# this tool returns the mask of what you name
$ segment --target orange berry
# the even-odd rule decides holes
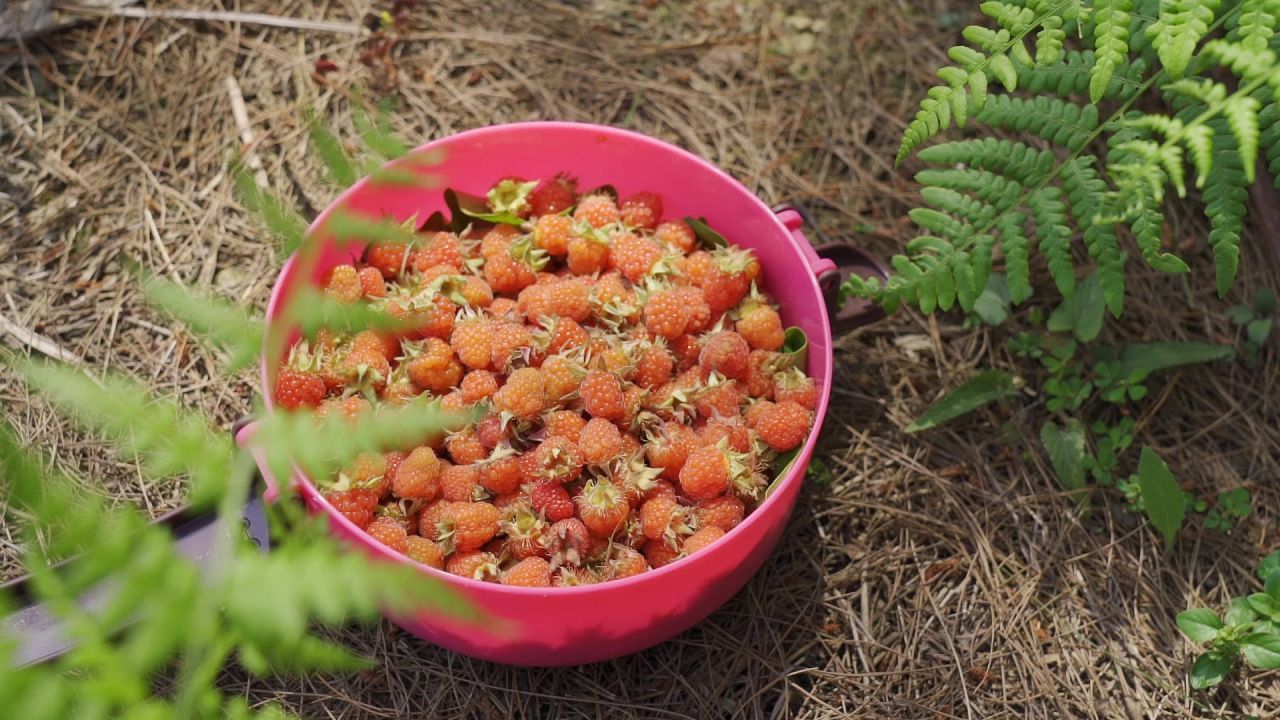
[[[506,571],[502,576],[502,583],[507,585],[525,587],[549,587],[551,583],[551,568],[548,562],[540,557],[527,557]]]
[[[437,569],[444,569],[445,561],[444,553],[434,541],[417,535],[412,535],[407,537],[407,546],[404,554],[412,560]]]

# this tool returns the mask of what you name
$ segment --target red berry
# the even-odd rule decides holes
[[[371,244],[365,251],[365,262],[370,266],[377,269],[385,280],[392,280],[400,275],[409,262],[410,252],[409,247],[403,243],[387,242]]]
[[[681,489],[687,496],[695,500],[711,498],[721,494],[729,487],[732,473],[731,462],[726,450],[713,445],[701,447],[691,452],[679,474],[679,481]]]
[[[599,537],[611,537],[621,529],[627,518],[631,508],[626,496],[621,490],[608,480],[593,479],[588,481],[575,499],[579,518],[591,533]]]
[[[430,234],[423,239],[423,245],[412,255],[412,265],[420,272],[424,272],[430,268],[442,265],[446,265],[456,269],[462,268],[464,261],[460,240],[456,235],[450,232],[441,231]]]
[[[498,559],[493,553],[479,551],[459,552],[448,559],[445,568],[449,573],[470,579],[491,582],[496,582],[500,574]]]
[[[444,569],[445,559],[444,553],[434,541],[417,535],[407,536],[407,546],[404,554],[412,560],[437,569]]]
[[[613,198],[607,195],[591,195],[581,199],[574,212],[574,220],[586,223],[592,227],[600,228],[620,221],[620,214]]]
[[[748,368],[743,379],[743,383],[748,395],[753,398],[773,399],[775,383],[772,368],[779,354],[765,350],[752,350],[748,357]]]
[[[447,507],[437,525],[438,533],[437,539],[446,553],[478,550],[497,535],[501,518],[500,512],[494,505],[484,502],[455,502]]]
[[[372,490],[365,488],[356,488],[347,490],[337,490],[324,493],[324,497],[335,510],[359,528],[363,529],[368,527],[372,521],[378,502],[378,494]]]
[[[440,477],[442,470],[440,462],[430,447],[420,447],[415,449],[398,466],[392,480],[392,491],[397,497],[430,501],[440,493]]]
[[[577,441],[585,461],[589,463],[602,464],[614,458],[622,451],[623,445],[622,436],[617,426],[607,420],[597,417],[590,420],[586,423],[581,431]]]
[[[562,485],[552,482],[539,482],[532,490],[530,494],[530,502],[534,509],[552,522],[566,519],[574,515],[574,502]]]
[[[791,368],[777,375],[775,379],[774,398],[776,402],[792,401],[809,410],[814,410],[817,402],[817,390],[814,381],[807,377],[796,368]]]
[[[551,583],[551,568],[547,560],[540,557],[529,557],[520,561],[505,572],[502,576],[502,583],[506,585],[525,587],[549,587]]]
[[[721,496],[697,502],[697,516],[700,527],[714,526],[726,531],[730,530],[741,522],[745,513],[743,501],[732,495]]]
[[[657,227],[663,211],[662,197],[652,192],[643,191],[635,194],[623,200],[619,206],[622,222],[631,227],[642,228],[651,230]]]
[[[581,473],[583,461],[582,453],[575,442],[559,437],[547,437],[532,453],[532,468],[535,481],[548,481],[562,484],[576,480]]]
[[[325,293],[339,302],[354,303],[363,295],[363,287],[360,281],[358,273],[355,267],[348,264],[334,266],[328,273],[328,277],[325,283]]]
[[[588,528],[578,519],[573,517],[553,523],[545,538],[545,545],[548,551],[552,567],[569,566],[580,566],[590,549],[592,543]]]
[[[408,549],[408,536],[403,526],[399,523],[390,519],[379,519],[369,525],[366,532],[375,540],[398,553],[404,554]]]
[[[678,220],[677,221],[665,222],[657,226],[654,235],[655,239],[673,248],[685,253],[692,251],[696,244],[696,236],[692,229],[684,221]]]
[[[782,452],[794,448],[803,442],[813,422],[812,412],[794,401],[786,400],[763,408],[756,417],[755,429],[759,434],[761,439],[775,451]]]
[[[282,368],[277,375],[274,396],[274,403],[285,410],[295,410],[305,407],[317,407],[324,399],[327,393],[327,388],[323,380],[315,373],[299,371],[288,368]]]
[[[681,548],[684,555],[692,554],[707,547],[725,535],[725,530],[716,526],[706,526],[701,528],[685,540]]]
[[[626,278],[634,283],[649,275],[656,263],[661,259],[662,253],[661,248],[654,242],[629,232],[624,232],[613,235],[610,251],[610,264],[622,273]]]
[[[583,379],[579,389],[585,411],[594,417],[613,420],[623,417],[625,410],[625,400],[622,388],[617,376],[604,370],[591,370]]]
[[[647,562],[653,569],[659,568],[671,563],[680,558],[680,552],[672,548],[664,542],[650,540],[644,547],[644,555]]]
[[[576,181],[560,177],[556,177],[544,180],[531,192],[527,200],[533,215],[542,216],[558,213],[571,207],[577,202],[576,193]]]
[[[748,372],[750,347],[739,333],[732,331],[722,331],[712,335],[704,344],[699,356],[699,364],[704,370],[718,372],[728,378],[738,380],[744,378]]]

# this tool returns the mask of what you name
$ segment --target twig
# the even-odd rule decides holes
[[[244,154],[246,163],[254,172],[255,180],[260,187],[266,188],[270,184],[261,162],[254,149],[255,139],[251,128],[247,111],[239,84],[233,76],[229,75],[224,79],[230,100],[233,117],[240,134],[241,140],[244,146]]]
[[[0,328],[24,345],[49,357],[83,367],[86,362],[74,353],[62,347],[50,339],[13,322],[0,313]]]
[[[1280,202],[1277,198],[1274,183],[1263,160],[1258,159],[1254,182],[1249,189],[1249,194],[1257,227],[1274,265],[1280,268]]]
[[[227,11],[163,10],[134,7],[119,7],[97,8],[72,3],[59,5],[60,9],[70,12],[100,16],[111,16],[141,19],[158,19],[236,23],[353,35],[360,35],[361,27],[357,24],[283,17],[259,13],[250,13]]]
[[[159,250],[161,257],[164,262],[166,268],[175,282],[179,285],[183,284],[181,279],[176,270],[164,244],[159,232],[153,216],[149,208],[144,208],[144,215],[149,233]]]

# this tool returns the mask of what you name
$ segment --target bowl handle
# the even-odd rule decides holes
[[[874,257],[856,246],[839,241],[829,242],[819,233],[824,242],[816,246],[810,243],[801,228],[812,223],[802,206],[785,204],[773,208],[779,219],[790,232],[808,261],[817,279],[826,303],[831,327],[837,333],[846,332],[882,319],[886,315],[879,306],[864,298],[851,298],[841,303],[839,288],[849,276],[856,275],[864,278],[877,277],[883,284],[888,278],[888,272]]]
[[[257,466],[265,488],[262,496],[265,502],[272,503],[278,498],[280,485],[270,469],[269,464],[260,445],[254,443],[252,439],[257,430],[258,420],[251,420],[243,423],[238,423],[239,427],[235,429],[234,438],[237,445],[242,449],[246,449],[252,456]]]

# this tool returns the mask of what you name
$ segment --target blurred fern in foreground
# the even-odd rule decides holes
[[[213,567],[204,573],[180,551],[167,528],[151,524],[136,507],[112,507],[48,466],[48,459],[26,449],[9,426],[0,424],[0,484],[10,521],[21,525],[32,595],[63,622],[76,647],[62,657],[42,665],[15,667],[15,638],[0,637],[0,715],[27,720],[78,718],[276,718],[285,714],[273,706],[251,707],[244,698],[223,696],[213,681],[231,659],[253,674],[362,668],[368,662],[310,632],[312,627],[375,619],[380,611],[428,610],[468,617],[474,612],[444,585],[406,565],[380,564],[342,550],[323,522],[310,518],[286,496],[270,508],[273,550],[263,555],[239,531],[219,534]],[[214,511],[225,528],[239,528],[242,504],[252,491],[253,461],[203,415],[122,376],[94,377],[68,366],[4,355],[1,359],[35,391],[91,431],[106,437],[152,481],[189,480],[192,511]],[[354,429],[334,416],[318,422],[308,414],[275,413],[261,420],[255,438],[278,477],[289,477],[294,466],[327,476],[365,451],[380,451],[404,442],[405,437],[443,430],[457,418],[423,402],[381,413]],[[266,349],[262,320],[227,301],[154,277],[142,280],[150,302],[179,319],[223,354],[229,372],[245,368]],[[296,251],[304,269],[314,266],[317,244],[305,233],[306,221],[279,195],[256,185],[246,172],[236,176],[239,197],[275,240],[282,258]],[[339,307],[318,293],[302,292],[281,311],[279,336],[296,327],[306,333],[386,321]],[[355,180],[355,165],[330,132],[312,121],[312,138],[332,180],[342,186]],[[356,127],[367,145],[385,157],[404,153],[407,146],[388,132],[385,120],[360,117]],[[373,182],[429,182],[433,180],[411,164],[374,170]],[[107,588],[105,606],[91,613],[76,602],[87,590]],[[349,233],[380,227],[375,219],[349,218]],[[0,617],[14,608],[14,601],[0,593]],[[159,695],[154,682],[160,673],[173,679]],[[72,557],[73,561],[53,567],[51,558]]]

